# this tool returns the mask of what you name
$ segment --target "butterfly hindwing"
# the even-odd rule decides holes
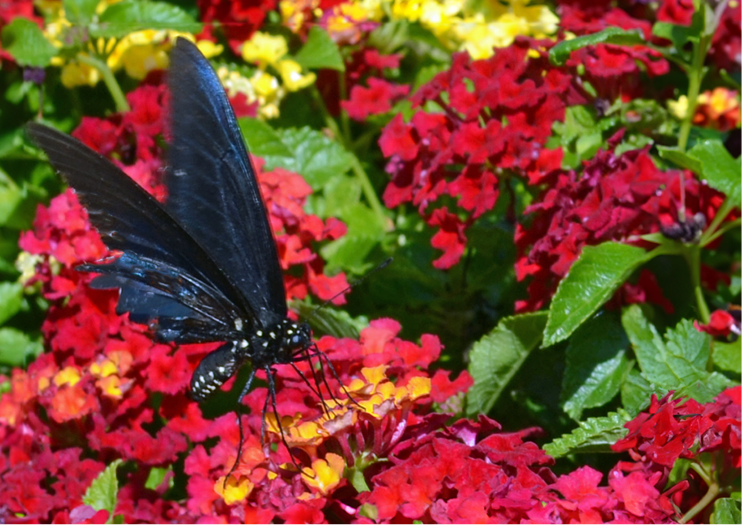
[[[263,326],[270,326],[285,319],[287,312],[284,284],[273,237],[254,170],[233,112],[221,83],[211,66],[193,43],[179,38],[172,52],[169,73],[171,128],[172,140],[168,154],[167,186],[169,194],[167,208],[200,244],[208,247],[209,252],[242,295]]]

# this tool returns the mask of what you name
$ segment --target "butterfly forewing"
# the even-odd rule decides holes
[[[65,178],[87,210],[91,222],[108,248],[124,252],[123,256],[109,264],[86,264],[81,269],[109,274],[99,278],[96,287],[119,287],[124,301],[118,305],[120,313],[131,312],[135,318],[145,320],[159,319],[163,328],[171,331],[167,335],[158,333],[158,324],[153,328],[160,339],[178,341],[194,338],[186,333],[180,337],[171,330],[187,329],[188,324],[199,326],[199,333],[209,326],[214,334],[213,340],[230,328],[234,320],[245,316],[239,307],[241,295],[202,247],[168,213],[156,200],[111,162],[68,135],[39,124],[31,123],[27,128],[32,138],[47,154],[52,164]]]
[[[194,44],[180,38],[171,54],[169,74],[171,125],[172,140],[168,154],[167,184],[169,193],[167,208],[202,246],[208,247],[209,252],[246,301],[246,309],[250,309],[264,328],[286,319],[287,311],[284,285],[275,245],[255,174],[232,109],[215,72]]]

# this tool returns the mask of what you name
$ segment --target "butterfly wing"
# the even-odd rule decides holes
[[[214,70],[195,45],[179,37],[172,52],[169,73],[171,128],[172,140],[168,154],[167,184],[169,193],[167,208],[202,246],[206,247],[229,279],[239,290],[262,325],[266,327],[284,320],[287,314],[285,289],[274,240],[254,170],[228,98]]]
[[[77,140],[54,129],[31,122],[27,128],[29,135],[47,154],[52,164],[65,178],[87,210],[90,221],[99,232],[104,243],[109,249],[123,251],[123,255],[109,264],[85,264],[80,269],[105,274],[93,281],[93,286],[99,288],[121,288],[118,313],[129,312],[134,320],[141,322],[157,321],[154,330],[159,340],[183,342],[219,340],[223,333],[231,331],[235,319],[248,317],[236,306],[242,304],[240,295],[214,261],[157,201],[115,165]]]

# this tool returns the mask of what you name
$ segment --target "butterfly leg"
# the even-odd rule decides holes
[[[305,471],[303,469],[299,464],[290,447],[286,439],[285,434],[277,407],[277,403],[274,377],[275,371],[269,367],[266,367],[265,369],[268,382],[268,386],[270,401],[274,412],[281,437],[281,439],[289,454],[294,465],[301,474]]]
[[[304,373],[300,371],[293,361],[291,365],[297,373],[311,390],[313,394],[319,398],[322,404],[325,414],[329,414],[329,408],[327,406],[321,393],[321,390],[318,378],[311,364],[310,365],[316,388],[312,385]]]
[[[320,350],[316,345],[313,345],[314,351],[314,355],[318,357],[320,361],[324,358],[327,365],[332,374],[338,382],[342,390],[349,400],[354,404],[360,408],[363,408],[350,394],[345,387],[333,365],[326,354]],[[329,391],[329,385],[328,387],[323,375],[323,379]]]
[[[239,441],[237,455],[234,463],[225,477],[223,484],[223,489],[226,488],[226,483],[237,467],[241,458],[242,449],[244,444],[244,432],[242,420],[240,413],[240,408],[242,405],[242,400],[249,390],[255,376],[255,370],[252,370],[247,382],[240,395],[238,402],[238,407],[236,411],[238,420],[239,436]]]

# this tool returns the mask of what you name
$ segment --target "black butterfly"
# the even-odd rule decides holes
[[[28,124],[28,132],[75,191],[106,246],[123,254],[112,262],[85,264],[77,269],[103,274],[92,281],[94,289],[120,288],[117,313],[128,313],[134,322],[149,324],[157,341],[185,343],[221,341],[225,343],[205,357],[197,367],[190,382],[193,399],[205,401],[247,361],[252,362],[252,372],[240,398],[247,393],[257,370],[265,370],[272,407],[276,410],[273,364],[290,364],[316,356],[327,359],[312,342],[309,325],[288,320],[284,284],[276,248],[254,171],[231,106],[213,69],[194,44],[179,38],[172,52],[168,81],[170,89],[171,136],[166,177],[168,199],[164,207],[111,162],[70,136],[40,124]],[[315,376],[316,394],[321,390]]]

